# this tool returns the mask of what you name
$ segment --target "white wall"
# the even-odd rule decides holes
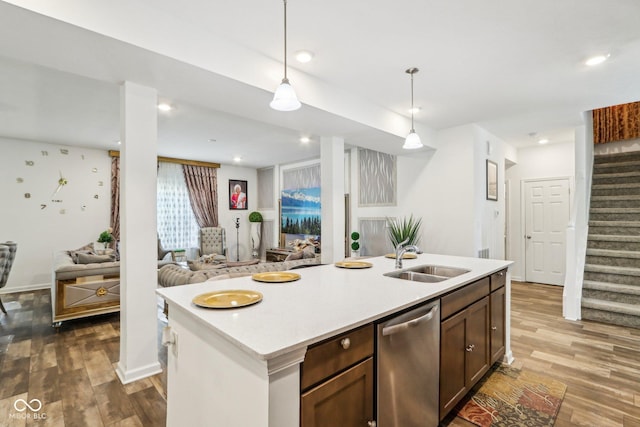
[[[421,247],[425,252],[476,257],[479,249],[488,247],[492,258],[504,258],[505,201],[501,192],[497,202],[486,200],[486,158],[498,163],[498,187],[504,189],[504,159],[507,145],[477,125],[466,125],[440,131],[437,135],[438,149],[430,152],[408,153],[397,158],[397,206],[381,207],[357,207],[357,194],[352,199],[352,228],[357,226],[357,219],[361,217],[384,218],[388,216],[407,216],[412,214],[423,219]],[[357,190],[357,152],[353,149],[351,164],[351,183]],[[491,153],[487,155],[487,141],[491,141]]]
[[[473,189],[475,202],[474,229],[474,242],[473,251],[469,256],[476,256],[480,249],[489,249],[489,258],[505,259],[505,202],[504,186],[505,178],[505,158],[509,147],[504,142],[477,125],[472,125],[474,137],[474,172]],[[498,201],[486,200],[486,183],[487,159],[497,163],[498,175]]]
[[[251,249],[249,229],[250,224],[248,218],[249,213],[257,209],[257,170],[253,168],[244,167],[233,165],[222,164],[217,172],[218,188],[219,226],[224,227],[226,231],[227,249],[228,260],[236,261],[238,253],[240,261],[251,259]],[[229,210],[229,179],[236,180],[247,180],[247,193],[248,201],[246,210]],[[240,227],[236,230],[235,221],[236,218],[240,218]]]
[[[0,138],[0,195],[0,241],[14,241],[18,243],[16,258],[7,285],[1,292],[13,292],[50,286],[53,252],[59,250],[74,249],[96,240],[101,232],[109,227],[110,215],[110,170],[111,160],[107,151],[29,141]],[[61,173],[69,183],[54,195]],[[25,161],[34,161],[34,166],[27,166]],[[61,154],[60,149],[67,149],[69,154]],[[25,198],[25,193],[30,193],[31,198]],[[41,204],[46,204],[47,208],[41,209]],[[22,183],[17,182],[18,177],[22,179]],[[52,203],[52,199],[62,201]]]
[[[507,258],[513,260],[512,279],[517,280],[524,280],[524,254],[521,247],[524,236],[521,207],[521,184],[523,180],[559,177],[575,177],[575,142],[567,142],[518,149],[518,163],[507,170],[507,178],[511,183],[510,187],[511,191],[509,207],[510,211],[509,225],[510,233],[510,240],[509,245],[511,253],[507,254]]]

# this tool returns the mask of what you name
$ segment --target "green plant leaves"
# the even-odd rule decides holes
[[[401,218],[391,218],[387,217],[388,227],[388,236],[394,248],[400,243],[407,239],[409,239],[406,245],[417,245],[420,240],[420,230],[422,222],[422,218],[415,219],[412,214],[408,219],[407,217]]]

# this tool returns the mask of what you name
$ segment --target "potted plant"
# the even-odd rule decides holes
[[[405,245],[417,245],[420,240],[420,231],[422,220],[421,218],[414,218],[412,214],[408,219],[407,217],[401,218],[391,218],[387,217],[388,229],[388,235],[394,249],[401,243],[408,239]]]
[[[250,213],[248,218],[250,223],[250,234],[252,246],[252,257],[256,260],[259,256],[259,251],[261,235],[261,229],[260,229],[263,218],[260,212],[254,211]]]
[[[355,231],[353,232],[352,232],[350,236],[352,240],[351,247],[352,252],[352,256],[359,256],[359,253],[360,245],[358,241],[360,237],[359,233]]]
[[[100,234],[97,240],[98,243],[102,243],[104,245],[104,249],[108,248],[111,243],[113,242],[114,238],[112,234],[112,229],[110,226],[108,229],[100,233]]]

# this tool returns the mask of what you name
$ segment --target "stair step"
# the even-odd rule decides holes
[[[607,163],[624,162],[633,160],[637,159],[640,160],[640,151],[632,151],[628,152],[620,153],[602,154],[598,154],[594,155],[594,164]]]
[[[599,249],[636,251],[640,251],[640,236],[616,235],[611,235],[589,234],[588,239],[588,248],[593,249]]]
[[[587,298],[582,298],[582,305],[581,316],[583,320],[589,320],[618,325],[627,327],[640,328],[640,314],[635,311],[640,311],[635,305],[622,303],[603,302]]]
[[[582,307],[590,308],[599,310],[625,314],[635,316],[640,316],[640,306],[618,302],[602,301],[589,298],[582,298]]]
[[[603,195],[591,195],[591,207],[594,208],[619,207],[620,208],[635,208],[640,207],[640,195],[623,195],[619,196]]]
[[[640,252],[632,251],[619,250],[601,249],[587,249],[587,256],[612,257],[610,258],[625,258],[640,259]]]
[[[615,173],[594,173],[592,179],[592,184],[605,184],[628,183],[636,183],[640,182],[640,172],[636,171],[631,172]]]
[[[616,275],[629,276],[640,277],[640,268],[622,267],[590,264],[586,263],[584,270],[586,272],[600,273]]]
[[[608,207],[604,208],[591,208],[590,211],[592,213],[631,213],[640,214],[640,208],[619,208]]]
[[[619,168],[619,172],[627,171],[621,169],[627,168],[640,167],[640,160],[636,159],[632,159],[630,160],[620,161],[598,162],[594,162],[594,171],[600,171],[604,169]]]
[[[593,281],[589,280],[583,280],[583,289],[589,289],[603,291],[613,292],[623,294],[636,295],[640,295],[640,285],[628,285],[606,282]]]
[[[595,196],[610,195],[612,196],[617,195],[621,196],[630,195],[640,195],[640,183],[616,183],[612,184],[596,184],[592,185],[591,194]]]
[[[596,221],[629,221],[640,220],[640,208],[612,208],[590,208],[590,219]]]

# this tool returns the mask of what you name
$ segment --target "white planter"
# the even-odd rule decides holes
[[[250,234],[252,250],[252,257],[255,259],[259,257],[259,251],[261,236],[261,222],[250,222]]]

